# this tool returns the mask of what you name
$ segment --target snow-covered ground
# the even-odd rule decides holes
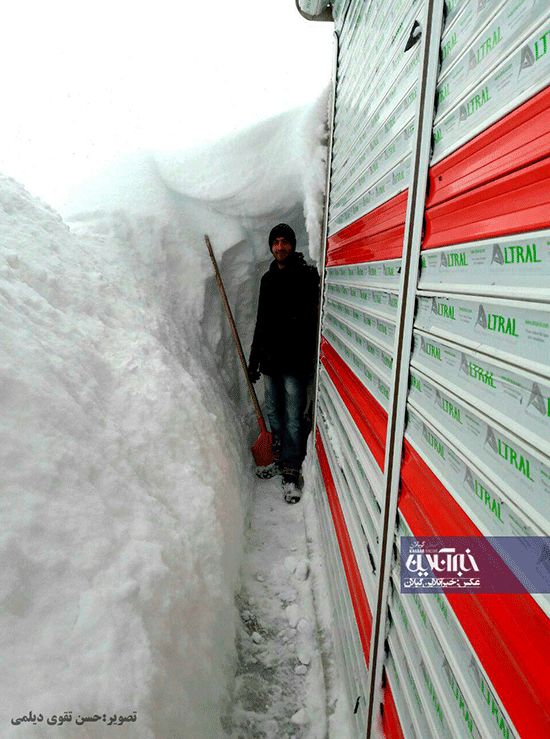
[[[275,221],[287,220],[295,227],[300,247],[314,259],[318,257],[324,165],[323,143],[326,97],[311,109],[289,112],[208,148],[188,153],[142,153],[118,163],[103,177],[83,188],[66,213],[67,222],[12,180],[0,178],[0,306],[2,313],[0,371],[0,448],[2,471],[0,550],[0,650],[3,668],[0,689],[0,736],[104,736],[111,716],[135,716],[135,722],[118,721],[117,736],[201,738],[221,736],[232,720],[228,702],[237,665],[236,635],[243,621],[235,606],[250,500],[255,482],[248,448],[254,429],[203,241],[204,232],[212,239],[246,348],[250,345],[259,277],[270,261],[266,234]],[[318,686],[304,698],[305,714],[322,694],[322,670],[309,679],[292,670],[293,677]],[[311,651],[315,639],[311,608],[295,638]],[[302,584],[305,565],[288,554],[282,569]],[[320,717],[308,735],[300,713],[294,723],[297,736],[319,736]]]
[[[252,503],[251,520],[242,575],[242,585],[238,598],[241,621],[239,632],[239,666],[234,692],[234,704],[224,723],[233,736],[249,738],[303,736],[320,739],[327,735],[327,717],[324,673],[318,641],[317,626],[310,581],[310,568],[303,516],[303,505],[290,506],[282,500],[279,479],[258,482]]]
[[[352,739],[351,729],[346,712],[347,703],[333,654],[332,635],[332,612],[312,491],[314,458],[310,455],[304,468],[306,479],[302,504],[290,507],[282,501],[279,480],[257,481],[252,502],[250,527],[247,531],[241,586],[237,599],[241,620],[238,636],[239,663],[231,708],[222,723],[232,737],[251,739],[289,739],[293,737],[307,739]]]

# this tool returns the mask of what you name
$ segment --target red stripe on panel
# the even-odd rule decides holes
[[[402,249],[408,190],[406,190],[338,232],[329,238],[327,244],[327,266],[335,266],[402,257]]]
[[[363,650],[367,669],[369,663],[370,641],[372,622],[372,617],[361,577],[347,528],[328,460],[318,428],[316,434],[316,450],[324,482],[341,556]]]
[[[327,252],[327,258],[326,263],[328,267],[356,264],[373,261],[397,258],[401,257],[404,234],[404,224],[371,236],[363,241]]]
[[[388,679],[386,674],[386,681],[383,694],[382,725],[384,734],[388,739],[404,739],[404,735],[401,726],[396,706]]]
[[[321,360],[339,394],[350,413],[357,427],[379,466],[383,471],[387,420],[387,413],[371,394],[330,344],[326,338],[322,336],[321,347]]]
[[[509,595],[481,594],[448,594],[447,598],[460,622],[472,646],[521,737],[537,737],[550,736],[550,682],[548,678],[548,666],[550,662],[550,639],[548,618],[529,594]],[[405,441],[402,471],[402,487],[399,503],[399,508],[415,536],[482,536],[478,529],[413,448]]]
[[[427,249],[442,246],[545,228],[550,226],[550,157],[545,159],[499,179],[495,182],[491,182],[431,208],[426,213],[426,230],[423,248]]]
[[[432,167],[430,171],[430,185],[427,209],[456,196],[466,191],[497,179],[550,155],[550,86],[549,86],[471,141]]]

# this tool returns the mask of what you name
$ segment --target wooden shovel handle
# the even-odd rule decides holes
[[[247,365],[231,308],[229,304],[224,285],[212,247],[209,236],[205,234],[204,238],[214,270],[217,284],[225,311],[230,325],[233,338],[244,374],[247,385],[254,407],[259,426],[261,431],[265,431],[266,427],[262,412],[253,386],[249,378]]]

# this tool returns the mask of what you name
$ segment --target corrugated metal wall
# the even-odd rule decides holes
[[[322,528],[337,630],[335,636],[357,736],[365,736],[381,720],[387,736],[440,737],[550,737],[549,599],[539,595],[401,595],[399,585],[399,536],[550,535],[550,7],[547,0],[351,0],[332,3],[338,41],[316,423],[317,470],[314,488]]]

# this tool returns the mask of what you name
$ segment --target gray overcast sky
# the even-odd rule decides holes
[[[143,148],[168,149],[189,147],[315,98],[330,80],[333,23],[308,23],[297,12],[294,0],[133,0],[20,0],[4,5],[0,39],[0,59],[3,71],[2,134],[0,148],[0,171],[21,181],[31,192],[60,207],[70,187],[95,172],[118,153]]]

